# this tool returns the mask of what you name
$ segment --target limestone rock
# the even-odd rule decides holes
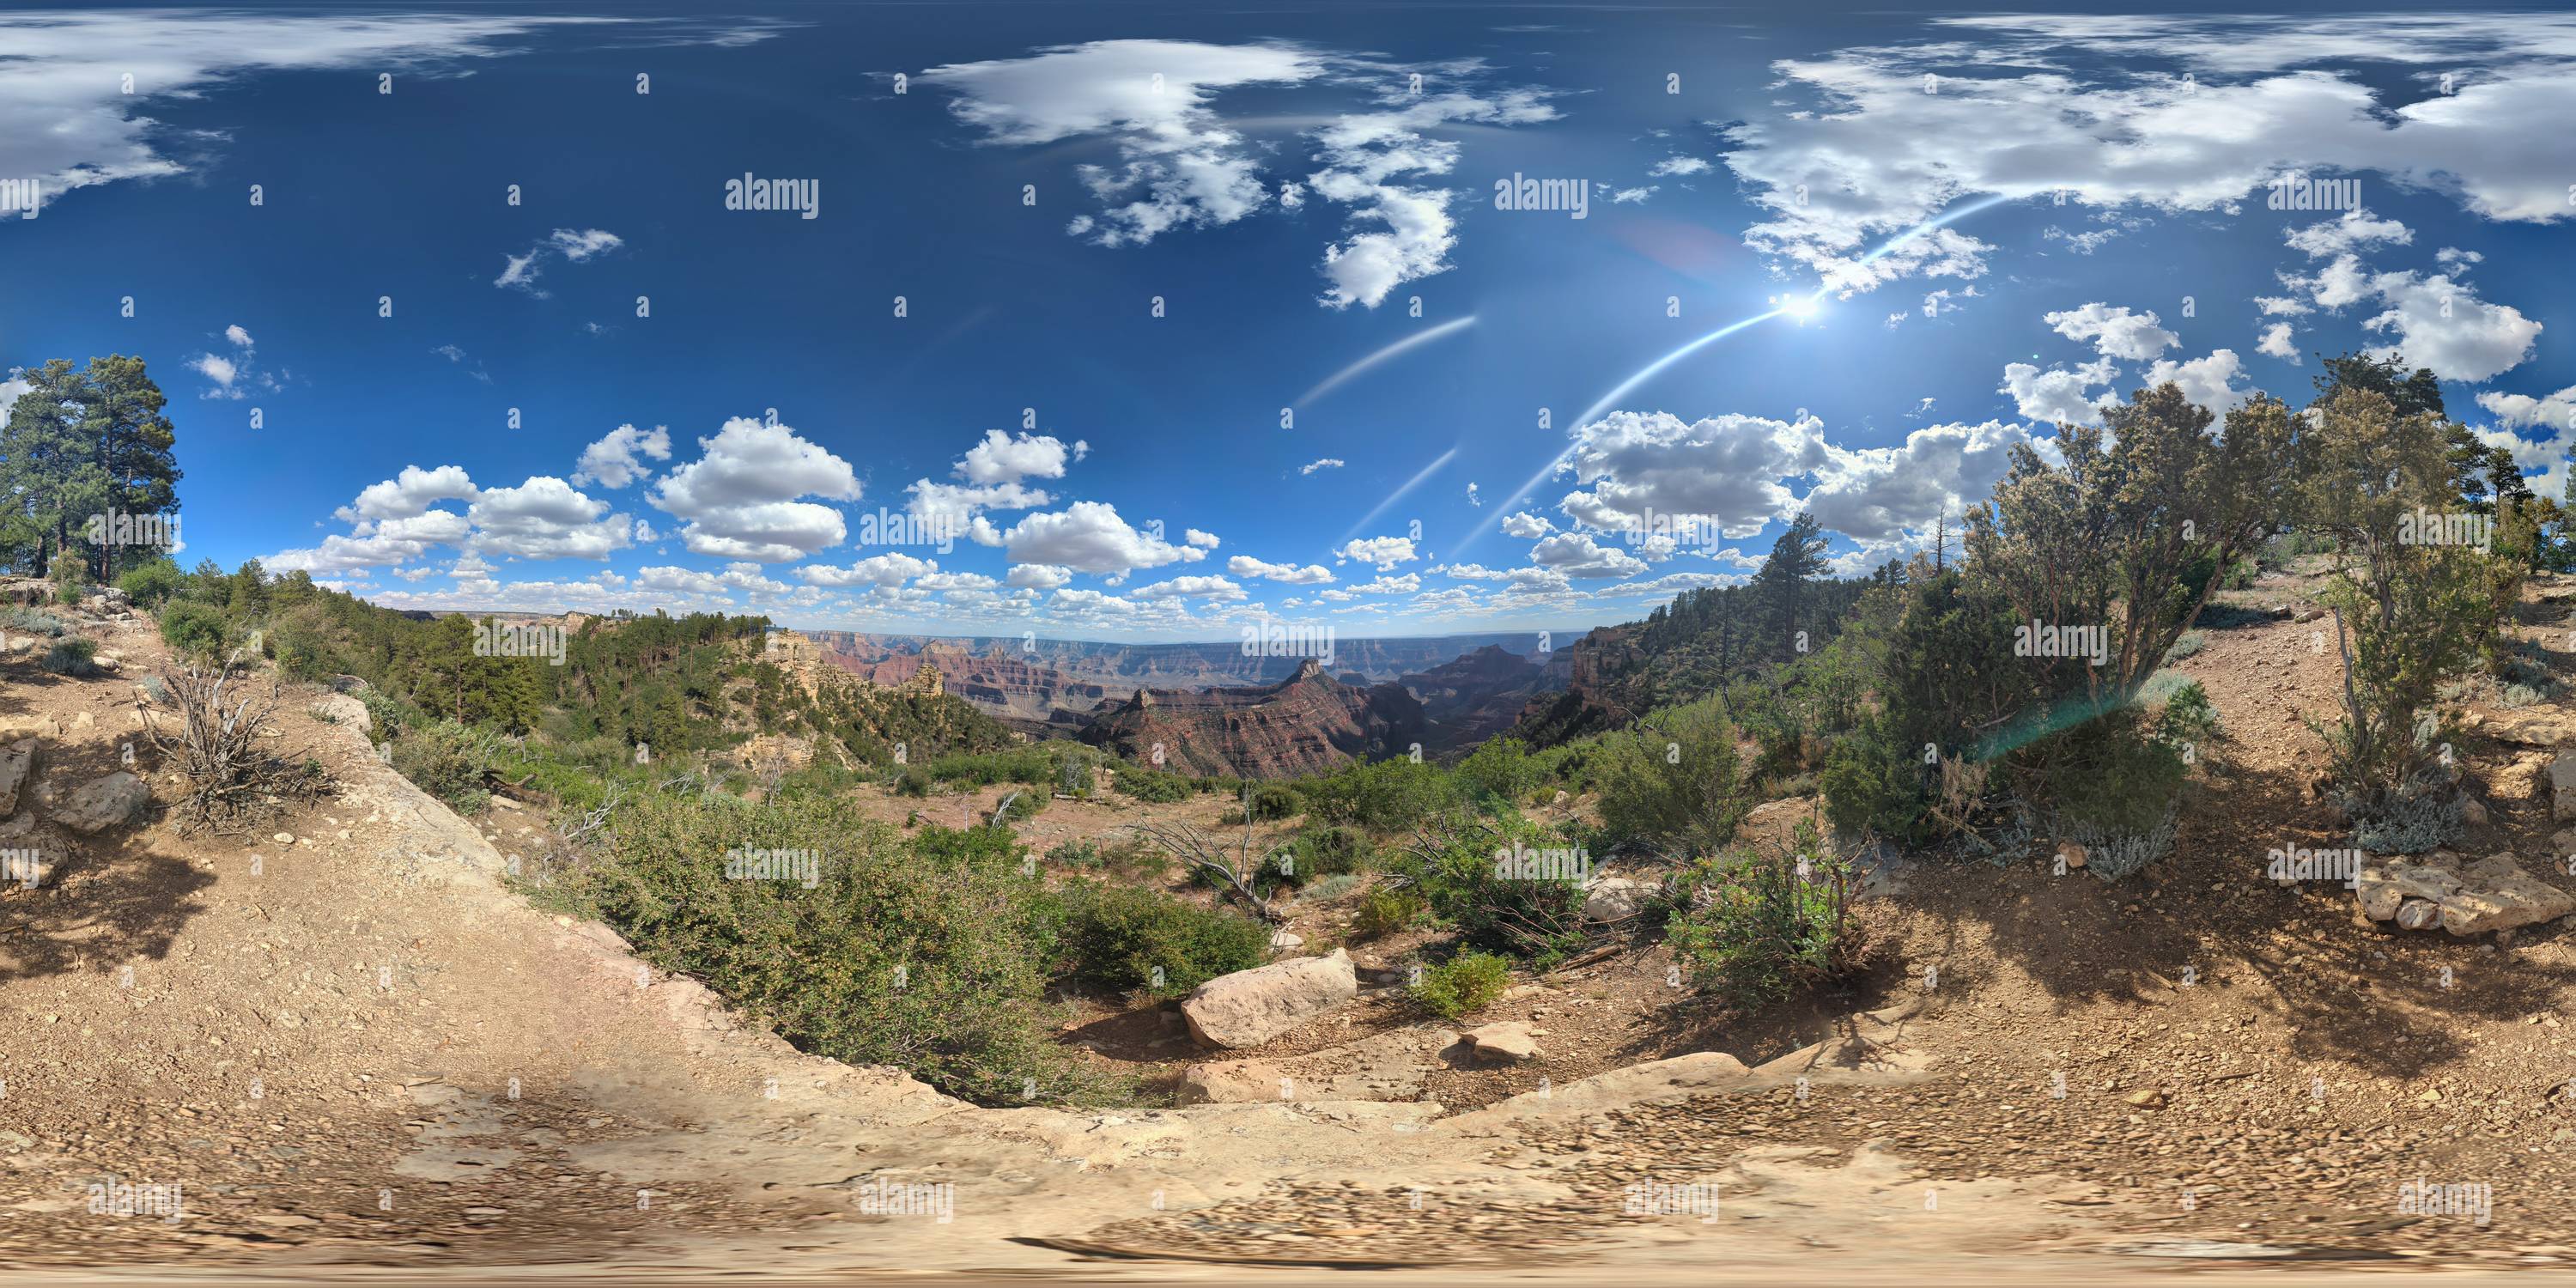
[[[2423,929],[2438,922],[2441,916],[2441,906],[2431,901],[2422,899],[2408,899],[2400,906],[2394,919],[2401,928],[2412,930]]]
[[[1604,876],[1593,882],[1585,891],[1584,916],[1587,921],[1608,923],[1626,921],[1640,914],[1648,901],[1660,887],[1656,883],[1624,877]]]
[[[2551,786],[2553,819],[2563,821],[2576,818],[2576,749],[2560,750],[2549,766],[2549,778]]]
[[[2441,925],[2449,933],[2462,936],[2490,931],[2501,931],[2552,920],[2576,910],[2576,898],[2532,876],[2517,864],[2510,853],[2500,852],[2469,866],[2464,873],[2464,889],[2440,903]]]
[[[35,739],[25,739],[0,749],[0,818],[7,817],[17,810],[19,791],[30,770],[37,745]]]
[[[149,789],[140,778],[129,772],[118,772],[93,781],[75,791],[55,815],[55,822],[84,835],[93,835],[109,827],[131,821],[151,799]]]
[[[312,710],[318,715],[330,717],[336,723],[353,727],[361,733],[372,732],[372,719],[364,702],[346,694],[336,693],[322,699]]]
[[[2459,875],[2438,864],[2418,864],[2401,857],[2366,862],[2358,872],[2354,889],[2363,913],[2373,921],[2388,921],[2396,918],[2405,902],[2411,899],[2437,903],[2459,890]]]
[[[1537,1043],[1535,1035],[1527,1025],[1516,1022],[1501,1022],[1486,1025],[1466,1032],[1463,1037],[1470,1045],[1473,1053],[1479,1060],[1518,1063],[1541,1057],[1543,1053]]]
[[[1183,1001],[1181,1009],[1194,1038],[1205,1045],[1237,1049],[1258,1046],[1357,994],[1355,971],[1346,951],[1337,948],[1329,956],[1300,958],[1236,972],[1203,983]]]
[[[1251,1103],[1272,1100],[1297,1098],[1294,1081],[1287,1081],[1288,1095],[1281,1094],[1284,1076],[1278,1066],[1257,1060],[1236,1060],[1198,1064],[1185,1069],[1175,1089],[1176,1100],[1181,1105]]]

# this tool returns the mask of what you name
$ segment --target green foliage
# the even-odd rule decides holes
[[[1506,736],[1487,740],[1461,761],[1455,771],[1456,779],[1470,794],[1506,805],[1515,805],[1536,788],[1541,770],[1521,740]]]
[[[1667,924],[1667,943],[1697,986],[1737,1006],[1757,1006],[1852,974],[1867,964],[1867,940],[1850,918],[1849,897],[1857,878],[1846,862],[1822,852],[1812,825],[1803,825],[1791,852],[1761,856],[1734,853],[1697,861],[1680,875],[1678,907]]]
[[[182,600],[167,604],[159,615],[159,629],[163,640],[184,657],[201,662],[220,662],[235,643],[234,629],[221,610],[198,602]]]
[[[1509,985],[1509,963],[1504,957],[1470,950],[1423,971],[1420,981],[1411,988],[1412,999],[1429,1013],[1444,1019],[1454,1019],[1476,1012],[1496,1001]]]
[[[99,669],[95,661],[96,645],[90,640],[79,638],[60,639],[52,645],[41,660],[41,667],[48,672],[75,677],[87,677],[98,673]]]
[[[183,575],[173,561],[165,555],[148,560],[125,571],[116,583],[134,604],[145,609],[157,609],[178,591]]]
[[[403,731],[413,714],[400,700],[371,686],[360,691],[356,696],[368,713],[373,737],[380,742],[393,739]]]
[[[0,629],[20,631],[51,637],[59,637],[70,633],[71,628],[62,618],[40,610],[17,606],[0,608]]]
[[[1728,842],[1749,804],[1733,728],[1719,699],[1711,698],[1650,713],[1634,730],[1602,738],[1606,761],[1598,807],[1606,840],[1615,845],[1682,853],[1704,853]]]
[[[480,811],[489,799],[484,776],[497,765],[501,755],[494,739],[487,733],[443,718],[418,722],[391,743],[391,765],[415,785],[465,815]]]
[[[1400,758],[1368,764],[1358,763],[1343,766],[1332,773],[1305,780],[1299,785],[1311,814],[1330,821],[1356,824],[1380,831],[1404,830],[1431,818],[1457,801],[1457,787],[1439,766]]]
[[[2203,650],[2207,641],[2206,633],[2194,629],[2180,636],[2166,652],[2165,661],[2168,665],[2193,657]]]
[[[1226,909],[1203,907],[1159,890],[1080,880],[1062,892],[1067,913],[1063,944],[1074,963],[1071,977],[1093,987],[1163,998],[1179,996],[1214,977],[1258,966],[1267,958],[1271,931],[1262,923]]]
[[[1293,787],[1283,783],[1264,783],[1250,789],[1245,801],[1245,812],[1253,821],[1275,821],[1292,817],[1303,811],[1304,800]]]
[[[1434,915],[1455,928],[1466,946],[1526,958],[1550,958],[1573,949],[1583,939],[1583,885],[1578,866],[1589,862],[1581,847],[1544,834],[1536,825],[1518,817],[1490,819],[1451,815],[1424,827],[1419,839],[1389,866],[1419,892]],[[1552,873],[1544,863],[1536,876],[1523,872],[1511,861],[1528,849],[1555,861]]]
[[[647,793],[620,806],[607,853],[571,880],[573,900],[617,928],[648,961],[701,979],[738,1006],[764,1019],[800,1048],[853,1064],[891,1064],[945,1092],[990,1105],[1094,1099],[1112,1090],[1055,1040],[1053,1014],[1043,1001],[1048,965],[1061,959],[1066,908],[1020,870],[1020,851],[1005,831],[926,828],[909,843],[844,799],[754,804],[730,797]],[[816,857],[820,884],[724,879],[725,855],[750,850],[805,852]]]
[[[1360,938],[1373,939],[1407,930],[1418,924],[1428,913],[1428,905],[1417,890],[1382,883],[1371,888],[1362,899],[1354,915],[1353,933]]]
[[[1115,770],[1114,785],[1117,790],[1139,801],[1150,803],[1174,803],[1185,799],[1193,792],[1189,780],[1180,775],[1129,765],[1121,765]]]

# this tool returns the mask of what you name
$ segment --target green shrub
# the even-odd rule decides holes
[[[1340,897],[1359,887],[1363,878],[1357,873],[1342,873],[1324,877],[1309,884],[1299,891],[1300,900],[1325,901]]]
[[[1427,903],[1418,892],[1410,888],[1381,884],[1370,889],[1362,899],[1353,919],[1353,933],[1362,938],[1377,938],[1407,930],[1420,922],[1427,913]]]
[[[1603,737],[1603,749],[1610,760],[1598,804],[1603,833],[1612,843],[1688,854],[1708,852],[1727,842],[1751,802],[1736,748],[1736,731],[1717,699],[1703,700],[1654,712],[1633,731]]]
[[[1425,829],[1424,839],[1392,864],[1421,894],[1434,916],[1458,929],[1461,941],[1470,947],[1527,958],[1549,958],[1578,946],[1583,934],[1583,867],[1590,862],[1582,847],[1543,834],[1537,826],[1515,816],[1505,820],[1469,820],[1451,816]],[[1545,861],[1524,872],[1518,862],[1523,854]]]
[[[1518,738],[1496,737],[1480,745],[1457,766],[1456,778],[1469,791],[1506,804],[1518,802],[1534,790],[1540,779],[1540,766]]]
[[[489,800],[484,778],[500,758],[495,739],[486,732],[443,719],[419,722],[391,743],[391,765],[409,781],[463,814],[479,812]]]
[[[1255,821],[1274,821],[1292,817],[1304,810],[1304,800],[1293,787],[1279,783],[1265,783],[1253,788],[1246,798],[1245,812]]]
[[[1503,957],[1471,950],[1423,971],[1420,981],[1410,990],[1414,1000],[1430,1013],[1444,1019],[1455,1019],[1477,1011],[1497,1000],[1509,985],[1509,964]]]
[[[95,661],[96,645],[87,639],[69,638],[59,640],[51,646],[41,661],[42,668],[48,672],[75,677],[86,677],[96,674],[100,669]]]
[[[1040,791],[1026,789],[1007,793],[994,812],[994,822],[1005,825],[1018,823],[1033,818],[1047,807],[1049,797]]]
[[[1450,776],[1436,765],[1396,759],[1369,764],[1353,764],[1305,782],[1301,788],[1311,812],[1330,821],[1349,822],[1382,831],[1405,830],[1436,815],[1457,800],[1457,788]]]
[[[1192,792],[1191,781],[1180,775],[1134,766],[1122,765],[1116,770],[1114,784],[1117,790],[1139,801],[1150,803],[1172,803],[1186,799]]]
[[[232,646],[235,638],[232,626],[220,609],[190,600],[174,600],[166,605],[159,616],[160,633],[165,642],[184,656],[198,661],[221,661]]]
[[[2165,661],[2167,665],[2193,657],[2203,650],[2208,640],[2204,631],[2193,630],[2180,636],[2166,654]]]
[[[1006,831],[928,827],[909,842],[844,798],[756,804],[725,796],[648,792],[620,805],[607,853],[575,879],[577,904],[608,921],[654,964],[695,977],[805,1050],[853,1064],[894,1064],[946,1093],[993,1105],[1097,1098],[1113,1089],[1055,1040],[1055,1013],[1043,1000],[1048,964],[1060,960],[1065,907],[1019,870],[1021,851]],[[727,853],[751,850],[806,852],[816,856],[819,883],[725,879]]]
[[[1271,932],[1263,923],[1227,910],[1203,907],[1161,891],[1126,885],[1080,881],[1066,888],[1064,946],[1072,961],[1071,977],[1088,986],[1161,998],[1181,995],[1217,976],[1258,966],[1267,959]]]
[[[379,742],[390,741],[400,734],[408,722],[410,714],[402,701],[372,686],[359,691],[356,696],[369,715],[371,732],[374,739]]]
[[[1867,939],[1849,919],[1848,898],[1856,877],[1844,861],[1816,852],[1813,824],[1803,824],[1797,852],[1760,857],[1737,853],[1698,861],[1680,875],[1676,910],[1667,923],[1667,943],[1697,986],[1738,1006],[1754,1006],[1783,998],[1799,990],[1850,975],[1866,965]]]
[[[68,634],[72,628],[61,618],[37,609],[13,606],[0,610],[0,629],[22,631],[50,637],[58,637]]]
[[[119,577],[117,584],[135,605],[148,609],[157,609],[177,592],[184,576],[173,561],[165,556],[130,568]]]

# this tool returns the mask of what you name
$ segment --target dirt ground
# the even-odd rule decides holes
[[[2331,810],[2309,790],[2337,683],[2330,619],[2306,621],[2301,578],[2260,583],[2176,670],[2207,687],[2226,730],[2190,789],[2175,855],[2117,884],[2045,864],[1905,864],[1870,912],[1892,944],[1886,969],[1847,991],[1756,1016],[1718,1016],[1669,985],[1661,949],[1639,948],[1539,980],[1467,1023],[1520,1018],[1543,1030],[1541,1060],[1497,1071],[1430,1057],[1418,1093],[1400,1102],[1312,1101],[1131,1110],[972,1109],[888,1071],[838,1067],[738,1027],[693,983],[641,969],[609,934],[530,911],[497,877],[540,820],[505,808],[462,824],[376,763],[357,728],[316,718],[326,694],[284,688],[275,703],[281,746],[310,749],[342,787],[244,838],[183,837],[166,817],[82,839],[42,822],[0,844],[44,853],[47,879],[0,897],[0,1268],[29,1282],[178,1277],[240,1266],[285,1279],[814,1277],[929,1270],[951,1278],[1304,1279],[1324,1267],[1372,1267],[1383,1280],[2096,1281],[2121,1276],[2442,1271],[2455,1278],[2576,1264],[2576,1036],[2564,1021],[2576,961],[2563,920],[2496,942],[2371,927],[2339,884],[2265,880],[2266,850],[2343,844]],[[135,679],[168,664],[144,620],[84,626],[121,665],[92,680],[48,676],[25,648],[0,654],[0,742],[39,737],[35,782],[57,797],[135,757],[163,805],[176,793],[134,728]],[[2512,852],[2540,878],[2570,888],[2539,746],[2481,734],[2576,713],[2498,706],[2476,691],[2459,757],[2487,806],[2460,853]],[[1321,1082],[1432,1026],[1379,991],[1251,1055]],[[1130,1012],[1096,1000],[1065,1037],[1159,1076],[1197,1059],[1158,1007]],[[1119,800],[1053,803],[1023,832],[1038,851],[1133,821]],[[2570,679],[2568,585],[2532,592],[2519,631]],[[179,1221],[88,1210],[108,1184],[182,1184]],[[869,1205],[885,1182],[953,1186],[952,1221]],[[2404,1184],[2427,1183],[2492,1203],[2483,1211],[2401,1211]],[[1290,923],[1315,949],[1341,932],[1323,901]],[[1348,945],[1372,973],[1402,960],[1403,942]],[[890,822],[923,805],[884,798]]]

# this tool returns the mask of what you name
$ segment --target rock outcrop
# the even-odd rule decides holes
[[[1194,1038],[1208,1046],[1240,1050],[1261,1045],[1357,994],[1356,972],[1346,951],[1337,948],[1331,955],[1290,960],[1225,975],[1202,984],[1183,1001],[1181,1009]]]
[[[5,818],[16,812],[21,788],[31,769],[37,745],[35,739],[25,739],[0,749],[0,818]]]
[[[1274,686],[1183,692],[1141,689],[1123,703],[1103,703],[1079,732],[1080,740],[1132,760],[1192,774],[1274,779],[1330,770],[1355,759],[1380,759],[1406,753],[1425,736],[1421,704],[1400,685],[1386,682],[1361,691],[1334,681],[1310,658],[1287,680]]]

